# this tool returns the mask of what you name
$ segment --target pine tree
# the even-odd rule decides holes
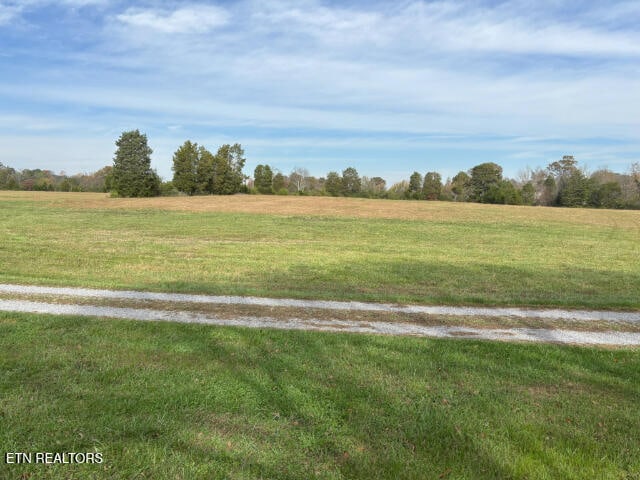
[[[349,167],[342,172],[342,193],[346,196],[353,196],[358,194],[361,190],[361,180],[358,173],[356,169],[352,167]]]
[[[193,143],[188,140],[174,153],[173,160],[173,164],[172,169],[174,173],[173,178],[173,186],[178,190],[189,195],[193,195],[199,191],[197,177],[200,157],[197,143]]]
[[[326,180],[324,184],[325,191],[329,194],[333,196],[339,196],[343,191],[343,186],[342,177],[336,172],[332,171],[327,174]]]
[[[221,146],[216,153],[214,161],[214,170],[213,193],[227,195],[237,193],[241,191],[244,178],[242,170],[245,164],[244,151],[239,143],[232,146],[228,144]]]
[[[421,195],[422,185],[422,175],[418,172],[414,171],[410,177],[409,183],[409,187],[407,192],[410,197],[415,199],[419,199],[423,196]]]
[[[152,149],[148,145],[146,135],[142,134],[138,130],[123,132],[116,142],[117,149],[115,153],[111,182],[111,186],[117,195],[124,197],[140,197],[157,196],[160,192],[160,179],[156,172],[150,167]]]
[[[429,172],[425,174],[424,181],[422,188],[422,196],[428,200],[438,200],[442,192],[443,185],[442,184],[442,179],[440,174],[436,172]]]
[[[258,192],[264,194],[268,194],[273,192],[273,173],[269,165],[263,165],[259,164],[261,165],[257,165],[254,171],[254,185]]]
[[[215,159],[214,155],[204,147],[200,145],[198,153],[198,163],[196,171],[196,175],[197,193],[212,194],[214,193],[214,180],[215,170],[214,172]]]

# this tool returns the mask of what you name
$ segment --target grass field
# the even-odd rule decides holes
[[[105,462],[100,465],[0,465],[0,479],[160,478],[165,479],[264,478],[291,479],[309,478],[584,479],[640,479],[640,351],[461,341],[449,341],[308,332],[287,332],[98,320],[79,317],[53,317],[0,313],[0,451],[101,452]]]
[[[0,479],[117,479],[308,478],[579,479],[588,478],[640,480],[640,350],[573,347],[249,329],[0,313],[0,452],[102,452],[103,465],[6,465],[0,461]],[[519,305],[640,309],[640,212],[560,209],[423,202],[401,202],[354,199],[250,196],[135,199],[112,199],[100,194],[0,192],[0,282],[327,299],[348,299],[422,303]],[[213,313],[225,315],[256,314],[252,309],[220,306]],[[501,325],[563,327],[503,319]],[[492,326],[495,319],[465,319],[469,325]],[[281,310],[281,315],[301,316],[319,313]],[[442,322],[429,316],[420,322]]]
[[[250,196],[134,199],[111,199],[103,194],[0,192],[0,282],[5,282],[307,298],[405,302],[428,304],[486,304],[636,309],[640,307],[640,212],[503,206],[467,204],[305,197]]]

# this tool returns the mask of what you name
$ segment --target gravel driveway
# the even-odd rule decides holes
[[[600,345],[640,345],[640,333],[619,331],[592,331],[542,328],[477,328],[447,325],[437,326],[428,326],[403,322],[338,320],[305,318],[283,318],[272,316],[239,316],[231,319],[209,314],[186,311],[143,308],[125,308],[117,306],[100,306],[42,302],[25,299],[6,298],[0,300],[0,311],[91,316],[105,318],[115,318],[148,321],[163,321],[263,328],[330,331],[435,337],[471,338],[491,340],[545,342]],[[628,312],[577,310],[431,306],[415,306],[369,303],[226,296],[196,295],[132,291],[121,291],[60,287],[52,287],[0,284],[0,294],[25,296],[36,295],[48,295],[87,299],[135,300],[203,304],[248,305],[264,307],[288,307],[343,311],[369,311],[373,312],[457,316],[510,317],[534,319],[569,320],[579,322],[599,322],[640,324],[640,312]]]

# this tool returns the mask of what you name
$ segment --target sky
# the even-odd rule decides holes
[[[506,176],[515,177],[526,168],[541,167],[570,154],[591,171],[601,168],[624,172],[640,158],[640,1],[628,1],[390,1],[250,0],[207,2],[89,0],[0,0],[0,162],[15,168],[41,168],[69,174],[91,172],[112,163],[116,140],[123,131],[137,129],[146,134],[153,150],[152,165],[164,179],[171,179],[172,153],[187,139],[215,150],[224,143],[242,143],[247,159],[245,173],[251,174],[256,164],[269,164],[284,173],[301,166],[317,177],[352,166],[362,175],[383,177],[391,184],[415,172],[439,171],[445,178],[489,160],[502,165]]]

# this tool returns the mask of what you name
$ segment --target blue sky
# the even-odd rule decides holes
[[[526,167],[543,166],[570,153],[591,170],[606,167],[623,173],[640,155],[640,1],[615,2],[511,1],[444,1],[348,2],[305,0],[255,0],[207,2],[80,0],[0,0],[0,162],[19,168],[47,168],[68,173],[89,172],[111,163],[119,133],[137,128],[146,133],[153,150],[153,166],[166,179],[170,178],[172,154],[187,138],[215,150],[220,144],[239,142],[245,147],[248,174],[259,163],[268,163],[286,173],[298,165],[318,176],[354,165],[362,175],[379,175],[394,183],[415,171],[439,171],[446,177],[485,161],[497,161],[511,177]]]

